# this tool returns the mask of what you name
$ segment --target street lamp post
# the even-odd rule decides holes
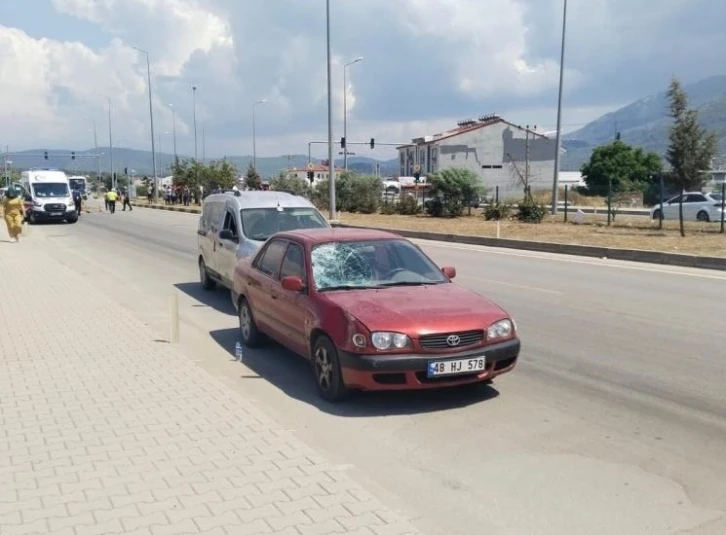
[[[348,168],[347,158],[348,154],[347,143],[347,88],[347,70],[350,66],[363,61],[363,57],[359,57],[354,60],[344,65],[343,81],[344,89],[343,95],[344,107],[344,114],[343,118],[344,122],[344,129],[343,136],[346,142],[346,146],[343,147],[344,169],[347,170]]]
[[[196,96],[197,86],[192,86],[193,100],[193,116],[194,138],[194,148],[195,160],[199,159],[198,158],[198,153],[197,132],[196,109]]]
[[[202,127],[202,161],[205,165],[206,163],[206,140],[205,129],[205,125],[203,122]]]
[[[332,67],[331,44],[330,11],[330,0],[326,0],[326,34],[327,56],[327,89],[328,123],[328,153],[329,185],[329,216],[331,221],[337,220],[336,207],[335,168],[333,154],[333,120],[332,97]]]
[[[266,99],[261,99],[261,100],[254,102],[252,108],[252,112],[253,116],[252,125],[253,151],[253,167],[255,170],[257,169],[256,164],[256,107],[266,102]]]
[[[559,83],[557,113],[556,150],[555,152],[553,186],[552,193],[552,205],[551,210],[553,215],[557,215],[558,201],[559,173],[560,163],[562,119],[562,106],[564,73],[564,66],[566,35],[567,5],[567,0],[563,0],[563,10],[562,33],[560,62]]]
[[[100,157],[98,144],[97,131],[96,121],[93,119],[93,129],[94,147],[95,155],[97,166],[97,175],[96,179],[99,180],[101,175],[100,164]]]
[[[112,190],[116,187],[115,175],[114,171],[113,148],[112,122],[111,109],[111,100],[109,96],[108,101],[108,115],[109,137],[109,147],[110,169]]]
[[[176,132],[176,115],[174,106],[170,102],[169,106],[172,110],[172,121],[173,131],[172,129],[173,137],[173,146],[175,161],[178,159],[177,147]]]
[[[152,166],[153,168],[155,189],[157,200],[159,195],[159,187],[157,170],[156,155],[154,126],[153,111],[153,104],[150,65],[150,60],[148,52],[137,47],[133,47],[138,51],[145,55],[146,58],[147,68],[148,92],[149,102],[150,122],[151,138]]]

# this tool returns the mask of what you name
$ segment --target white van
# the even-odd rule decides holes
[[[44,221],[65,221],[69,223],[76,223],[79,217],[72,198],[70,184],[67,176],[63,171],[51,169],[32,169],[27,171],[23,171],[21,175],[21,183],[26,201],[32,202],[32,206],[26,215],[28,221],[32,224]]]

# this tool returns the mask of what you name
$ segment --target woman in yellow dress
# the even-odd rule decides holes
[[[22,226],[25,214],[24,202],[17,189],[12,185],[6,193],[2,203],[4,216],[5,221],[11,241],[18,242],[22,231]]]

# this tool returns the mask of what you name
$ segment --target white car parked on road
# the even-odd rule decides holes
[[[662,204],[656,205],[651,211],[651,215],[653,219],[659,219],[661,210],[663,215],[663,219],[670,220],[679,219],[679,204],[682,196],[683,198],[683,216],[684,220],[692,220],[705,222],[714,221],[719,221],[723,218],[725,213],[722,208],[722,196],[718,193],[687,192],[682,195],[678,195],[666,201]]]

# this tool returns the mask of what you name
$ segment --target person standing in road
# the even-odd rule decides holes
[[[72,196],[76,212],[79,217],[82,215],[82,194],[80,190],[75,187],[72,191]]]
[[[109,211],[109,191],[105,192],[104,197],[105,211]]]
[[[25,212],[24,201],[15,187],[11,186],[6,192],[2,202],[4,217],[10,238],[12,242],[19,242],[23,224],[25,219]]]
[[[129,193],[129,189],[127,188],[126,187],[123,194],[123,198],[122,211],[126,211],[126,207],[128,206],[130,212],[133,210],[132,206],[130,203]]]
[[[111,189],[107,194],[108,206],[110,213],[114,214],[115,212],[116,203],[118,196],[115,190]]]

